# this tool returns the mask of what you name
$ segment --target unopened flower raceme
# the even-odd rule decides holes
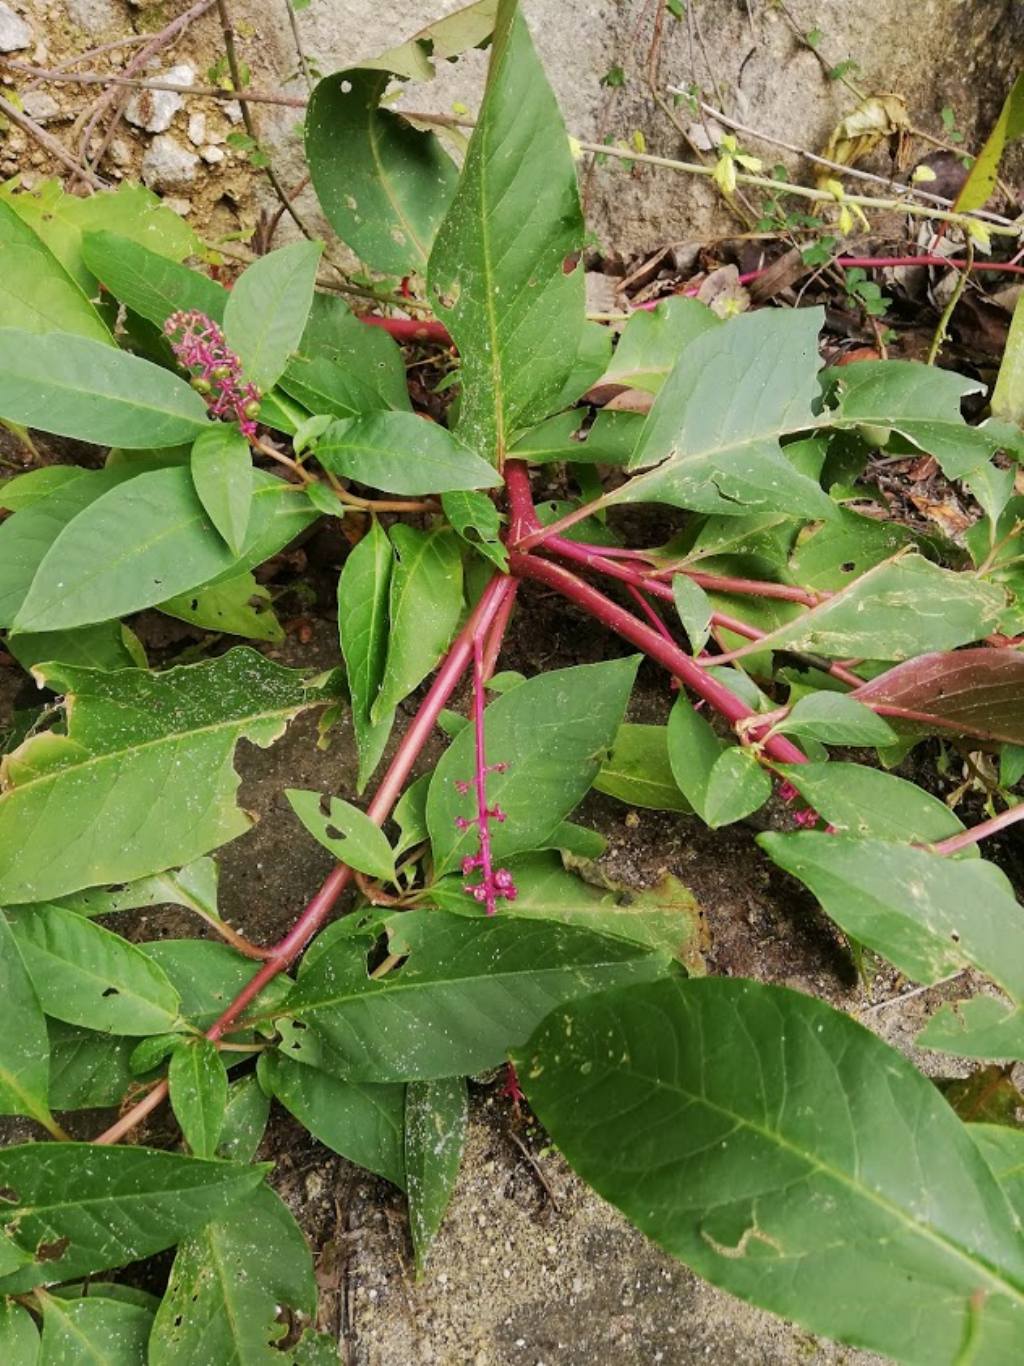
[[[242,380],[242,367],[238,356],[228,347],[223,333],[214,321],[200,311],[176,311],[165,322],[164,331],[179,362],[192,372],[192,385],[204,398],[211,415],[219,419],[237,420],[243,433],[250,438],[255,436],[261,396],[258,387]]]

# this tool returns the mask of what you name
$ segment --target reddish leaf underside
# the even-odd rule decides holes
[[[855,690],[851,696],[878,709],[898,724],[925,729],[933,728],[978,738],[1024,744],[1024,655],[1012,649],[973,648],[958,651],[930,653],[902,663]]]

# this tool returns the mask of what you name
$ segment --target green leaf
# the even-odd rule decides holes
[[[4,1278],[0,1290],[14,1294],[45,1282],[70,1279],[145,1258],[174,1244],[194,1229],[217,1217],[259,1185],[267,1168],[203,1160],[137,1146],[96,1146],[84,1143],[51,1142],[0,1148],[0,1221],[18,1246],[33,1255],[33,1264]]]
[[[524,1040],[547,1011],[575,996],[615,983],[650,980],[670,970],[668,958],[625,941],[554,923],[498,916],[473,919],[438,910],[418,911],[387,918],[391,952],[408,955],[403,967],[380,979],[370,978],[366,968],[367,938],[335,940],[302,976],[285,1004],[286,1013],[314,1027],[340,1056],[350,1079],[383,1081],[430,1080],[455,1074],[473,1074],[500,1063],[512,1045]]]
[[[117,300],[161,329],[168,316],[177,311],[199,311],[220,325],[229,295],[225,289],[206,276],[154,252],[141,245],[111,231],[95,231],[84,234],[81,253],[87,266]]]
[[[298,349],[312,304],[317,269],[322,251],[321,243],[300,240],[258,259],[245,269],[232,288],[224,313],[224,331],[228,344],[241,360],[245,378],[265,392],[272,387],[284,370],[290,356]]]
[[[1024,1006],[1010,1006],[996,997],[981,995],[965,1000],[943,1003],[915,1039],[915,1045],[962,1056],[1007,1062],[1024,1058]]]
[[[741,746],[729,746],[719,755],[709,772],[702,810],[697,811],[711,828],[718,828],[741,820],[764,805],[771,795],[771,780],[768,773],[749,750]]]
[[[394,846],[396,857],[408,851],[415,845],[428,839],[426,819],[426,800],[433,774],[428,772],[415,779],[403,793],[394,807],[391,818],[399,828],[400,835]]]
[[[284,632],[273,609],[273,599],[267,588],[258,583],[250,570],[236,576],[219,580],[157,603],[159,612],[211,631],[237,635],[270,643],[281,643],[284,639]],[[289,497],[287,510],[279,505],[279,511],[298,521],[305,516],[297,500]]]
[[[68,733],[46,732],[32,737],[5,758],[5,784],[0,796],[0,903],[45,901],[86,887],[126,881],[189,862],[248,830],[251,820],[234,803],[239,779],[231,762],[235,745],[242,736],[265,748],[281,735],[290,717],[323,699],[297,672],[281,667],[244,647],[218,658],[154,674],[135,669],[112,674],[53,665],[38,668],[45,685],[64,695]]]
[[[195,1030],[206,1031],[242,989],[249,984],[253,975],[253,962],[219,940],[185,939],[150,940],[145,946],[146,953],[166,974],[181,997],[181,1014]],[[244,1031],[249,1014],[264,1021],[288,993],[292,979],[280,974],[269,982],[243,1014],[238,1027]],[[238,1039],[237,1033],[229,1038]]]
[[[694,299],[673,298],[660,303],[652,310],[639,310],[633,313],[622,332],[612,360],[599,382],[619,384],[656,394],[688,345],[703,333],[721,327],[720,321],[710,308]]]
[[[996,186],[999,166],[1006,145],[1024,135],[1024,72],[1016,77],[1001,110],[997,122],[972,166],[956,198],[954,208],[960,212],[968,212],[983,207]]]
[[[249,443],[236,424],[219,422],[212,424],[197,437],[192,447],[190,467],[195,491],[203,507],[234,556],[242,556],[249,519],[253,488],[253,469]]]
[[[356,870],[385,881],[393,881],[396,877],[393,852],[381,829],[363,811],[341,798],[329,797],[329,815],[322,810],[322,796],[319,792],[287,789],[285,795],[298,818],[313,837],[339,860]]]
[[[7,636],[6,647],[24,669],[30,672],[38,664],[50,661],[110,671],[138,666],[146,667],[145,655],[136,636],[118,621],[108,621],[70,630],[29,633],[11,633]]]
[[[13,512],[37,503],[65,485],[78,482],[88,472],[76,466],[54,465],[39,468],[4,480],[0,486],[0,508]]]
[[[692,579],[685,574],[676,574],[672,581],[674,604],[689,641],[692,654],[697,655],[704,649],[710,634],[713,605],[705,591]]]
[[[915,542],[913,534],[904,527],[889,520],[876,520],[840,507],[832,520],[801,530],[800,537],[789,559],[787,580],[817,590],[833,591],[843,589],[868,570],[892,558],[896,553]]]
[[[513,0],[501,0],[495,25],[487,85],[453,202],[438,232],[429,262],[428,289],[436,313],[450,331],[462,356],[462,396],[458,432],[469,446],[499,466],[516,432],[541,420],[554,408],[575,361],[584,315],[582,269],[565,274],[562,263],[583,244],[583,225],[573,160],[561,114],[536,56],[528,30]]]
[[[867,361],[826,373],[825,382],[836,382],[838,406],[831,420],[849,426],[875,426],[891,429],[936,458],[947,478],[959,480],[985,463],[1004,442],[1005,432],[998,427],[969,427],[959,411],[962,398],[983,390],[984,385],[956,373],[912,361]]]
[[[70,1024],[114,1034],[141,1036],[175,1029],[179,1024],[179,996],[162,970],[138,947],[86,918],[56,905],[43,903],[8,911],[9,923],[45,1014]]]
[[[795,835],[761,834],[757,841],[774,862],[808,886],[829,914],[847,933],[887,958],[915,981],[930,984],[972,965],[990,976],[1019,1002],[1024,1001],[1024,926],[1011,884],[1001,871],[985,860],[956,860],[913,846],[807,831]]]
[[[627,940],[686,962],[696,962],[700,910],[688,888],[667,873],[652,887],[642,892],[604,879],[595,871],[588,881],[565,868],[559,854],[551,851],[525,854],[509,862],[517,890],[516,900],[501,909],[501,916],[552,921]],[[459,914],[477,917],[485,914],[478,902],[464,891],[462,878],[448,877],[424,892],[424,902]]]
[[[702,816],[706,808],[711,773],[726,748],[725,742],[719,738],[707,720],[697,712],[686,696],[681,691],[671,710],[666,734],[669,764],[676,784],[691,808]]]
[[[54,1110],[73,1110],[118,1105],[136,1079],[129,1065],[129,1059],[137,1041],[133,1038],[114,1037],[91,1030],[76,1028],[51,1018],[47,1023],[50,1045],[50,1068],[49,1101]]]
[[[863,746],[884,746],[896,743],[899,737],[889,724],[864,704],[847,695],[828,691],[821,691],[804,696],[797,701],[787,716],[772,729],[774,733],[809,738],[828,744]]]
[[[458,177],[458,170],[433,133],[415,130],[400,113],[379,107],[391,77],[390,72],[352,69],[329,76],[318,83],[307,108],[305,120],[306,153],[316,194],[335,232],[373,269],[390,275],[424,273],[434,236],[451,200]]]
[[[508,573],[508,557],[506,549],[500,538],[501,517],[491,498],[486,493],[473,491],[450,491],[442,494],[442,505],[445,516],[456,532],[472,547],[490,560],[504,573]]]
[[[1024,426],[1024,305],[1018,297],[1011,322],[1000,367],[991,398],[991,411],[996,418]]]
[[[532,1106],[555,1143],[581,1175],[661,1246],[716,1285],[822,1334],[920,1366],[953,1366],[973,1333],[974,1361],[1010,1362],[1017,1356],[1024,1313],[1024,1247],[1006,1199],[967,1132],[937,1090],[898,1053],[839,1011],[783,988],[733,979],[667,980],[575,1001],[550,1016],[515,1060]]]
[[[228,1088],[226,1071],[217,1048],[207,1038],[200,1037],[179,1043],[172,1053],[168,1074],[170,1102],[185,1139],[194,1155],[201,1158],[213,1158],[216,1154],[226,1116]]]
[[[30,974],[5,914],[0,910],[0,993],[8,1026],[0,1034],[0,1113],[26,1115],[48,1123],[50,1118],[47,1096],[49,1084],[49,1044],[43,1012]]]
[[[780,446],[780,437],[815,426],[812,406],[817,396],[817,339],[822,320],[820,309],[809,308],[789,311],[766,309],[745,314],[699,336],[687,347],[658,394],[630,463],[631,467],[656,467],[630,480],[606,500],[610,503],[653,501],[704,512],[741,514],[751,511],[783,511],[790,515],[831,518],[835,507],[814,480],[799,472]]]
[[[275,552],[317,516],[296,488],[262,472],[254,471],[249,531],[240,558],[231,552],[211,527],[188,470],[177,466],[139,475],[96,499],[58,534],[41,561],[14,623],[17,630],[36,631],[64,629],[119,617],[162,602],[212,580],[234,578]]]
[[[411,406],[408,390],[404,355],[395,340],[381,327],[369,327],[353,313],[337,294],[316,293],[300,346],[300,359],[309,361],[321,357],[330,361],[336,369],[351,380],[359,381],[360,392],[375,391],[379,396],[372,406],[409,411]]]
[[[177,1252],[166,1292],[156,1315],[149,1347],[148,1366],[196,1366],[200,1362],[246,1366],[292,1366],[294,1348],[282,1351],[278,1347],[296,1316],[314,1317],[317,1297],[311,1254],[302,1232],[286,1205],[272,1190],[262,1186],[230,1211],[187,1238]]]
[[[421,532],[397,522],[389,531],[395,558],[390,582],[389,601],[390,627],[385,664],[379,691],[370,708],[370,721],[376,726],[389,717],[397,706],[434,668],[455,633],[463,606],[463,574],[458,535],[444,528]]]
[[[994,629],[1006,601],[1002,590],[969,574],[945,570],[913,553],[879,564],[836,595],[771,632],[748,648],[757,652],[782,649],[808,651],[838,658],[853,657],[899,661],[931,651],[950,650],[981,638]]]
[[[221,1135],[217,1148],[217,1156],[236,1161],[252,1161],[263,1138],[269,1116],[270,1100],[261,1087],[255,1074],[249,1074],[230,1086]]]
[[[155,449],[192,441],[207,424],[206,408],[198,394],[186,382],[147,361],[87,338],[61,332],[38,336],[20,329],[0,329],[0,416],[29,427],[101,445],[138,449]]]
[[[594,789],[634,807],[689,813],[693,809],[676,784],[669,760],[667,728],[661,725],[622,723],[617,731],[610,755],[604,762],[593,783]]]
[[[440,425],[411,413],[386,412],[335,422],[317,443],[317,459],[326,470],[388,493],[412,495],[491,487],[500,482],[495,469]]]
[[[10,1300],[4,1298],[0,1303],[0,1358],[12,1366],[37,1366],[40,1348],[40,1334],[26,1308]],[[0,1250],[0,1275],[9,1270],[2,1261],[3,1254]]]
[[[827,823],[842,833],[909,843],[937,842],[964,830],[962,822],[941,800],[905,779],[860,764],[834,762],[778,765],[776,770],[793,785],[804,799]]]
[[[374,518],[366,534],[350,553],[344,564],[338,583],[338,619],[340,642],[347,673],[352,707],[352,721],[359,758],[358,790],[362,792],[377,766],[393,724],[393,711],[384,715],[377,725],[370,720],[370,712],[383,678],[388,644],[388,598],[393,562],[391,543]]]
[[[392,406],[378,389],[331,356],[321,355],[310,357],[299,355],[292,358],[280,379],[278,392],[283,391],[314,414],[343,419],[390,410]]]
[[[497,862],[519,852],[541,848],[589,790],[615,737],[630,694],[639,660],[635,657],[543,673],[493,701],[485,710],[485,747],[488,764],[506,767],[487,776],[488,803],[506,812],[506,820],[491,825],[492,852]],[[433,847],[435,875],[440,876],[458,866],[465,855],[476,852],[477,829],[459,830],[456,821],[476,816],[475,792],[460,792],[456,784],[470,780],[474,771],[475,734],[469,727],[455,739],[437,765],[427,799],[427,822]]]
[[[48,1295],[43,1296],[42,1361],[46,1363],[73,1363],[77,1366],[144,1366],[147,1360],[146,1350],[154,1316],[148,1308],[95,1294],[80,1299],[66,1300]]]
[[[1004,1190],[1019,1219],[1024,1223],[1024,1135],[1021,1131],[1002,1124],[972,1123],[967,1126],[968,1132],[979,1148],[987,1164]]]
[[[400,1188],[405,1188],[405,1160],[403,1150],[403,1124],[405,1088],[399,1085],[345,1080],[289,1056],[287,1051],[263,1053],[258,1064],[260,1084],[306,1127],[319,1141],[357,1165],[384,1177]]]
[[[0,198],[0,324],[4,328],[15,326],[33,334],[59,332],[87,338],[109,350],[113,341],[109,330],[81,287],[68,273],[44,243],[7,202]]]
[[[465,1078],[451,1077],[431,1081],[410,1083],[406,1089],[405,1116],[405,1158],[410,1228],[418,1277],[423,1275],[429,1251],[444,1219],[458,1175],[463,1152],[468,1114],[468,1101]]]

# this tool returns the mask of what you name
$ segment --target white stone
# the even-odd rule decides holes
[[[195,180],[196,171],[200,158],[183,146],[171,134],[160,134],[155,138],[144,156],[141,167],[141,177],[144,184],[157,191],[175,190],[187,186]]]
[[[64,5],[73,24],[92,37],[99,37],[111,32],[123,23],[123,17],[113,0],[64,0]]]
[[[232,124],[237,125],[242,121],[242,112],[240,103],[237,100],[225,102],[222,107],[224,114]]]
[[[22,98],[23,111],[37,123],[43,125],[48,123],[59,117],[62,111],[56,99],[46,91],[33,91],[25,94]]]
[[[187,134],[190,142],[198,147],[206,141],[206,115],[197,111],[189,116],[187,128]]]
[[[220,147],[209,145],[201,149],[200,155],[207,164],[214,165],[222,162],[225,158],[225,153]]]
[[[13,52],[30,47],[33,42],[33,32],[27,23],[5,3],[0,0],[0,52]]]
[[[183,97],[179,92],[153,89],[143,89],[135,92],[130,101],[125,112],[125,119],[135,126],[151,133],[164,133],[169,129],[174,115],[183,107]],[[163,73],[158,79],[174,84],[189,86],[195,82],[195,71],[190,64],[179,64]]]
[[[192,210],[192,202],[187,198],[179,196],[167,195],[162,197],[162,204],[170,209],[180,217],[186,217]]]

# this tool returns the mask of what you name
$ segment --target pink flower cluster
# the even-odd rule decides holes
[[[798,827],[814,828],[820,821],[819,813],[809,806],[792,812],[793,823]],[[783,802],[789,804],[798,799],[800,795],[797,788],[786,779],[779,785],[778,794]],[[826,825],[826,833],[833,834],[837,833],[835,827],[831,825]]]
[[[261,394],[255,385],[242,382],[241,363],[237,355],[228,348],[224,335],[215,322],[201,311],[176,311],[165,321],[164,330],[180,363],[192,373],[192,385],[204,398],[211,415],[218,419],[237,420],[243,433],[249,438],[255,437]]]
[[[473,819],[457,817],[455,823],[460,832],[476,827],[478,834],[478,853],[464,857],[461,866],[463,875],[467,877],[480,870],[480,882],[464,884],[464,890],[485,906],[487,915],[496,914],[498,900],[515,901],[518,892],[509,869],[493,867],[490,825],[491,820],[503,823],[507,815],[498,804],[487,806],[486,779],[490,773],[504,773],[508,767],[505,763],[486,764],[484,730],[484,681],[482,644],[478,639],[474,644],[474,697],[475,775],[472,781],[456,780],[455,787],[462,796],[475,791],[478,811]]]

